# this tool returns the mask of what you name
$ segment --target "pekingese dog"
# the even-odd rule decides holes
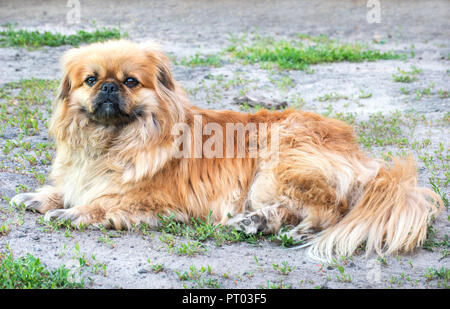
[[[70,220],[73,224],[99,225],[120,229],[144,222],[153,227],[158,226],[158,215],[174,214],[178,220],[188,222],[193,217],[210,217],[217,224],[226,224],[248,233],[278,233],[282,225],[294,226],[287,235],[306,242],[310,256],[326,260],[335,255],[349,255],[364,242],[367,253],[389,254],[400,251],[409,251],[421,245],[426,237],[428,221],[444,206],[439,196],[429,189],[417,186],[416,173],[413,160],[395,160],[392,166],[369,158],[359,150],[351,127],[345,123],[316,114],[294,110],[271,112],[264,110],[251,114],[229,111],[204,110],[190,104],[185,93],[172,76],[168,59],[154,43],[140,44],[121,40],[95,44],[70,50],[63,57],[63,77],[57,94],[49,131],[56,141],[56,152],[50,176],[52,185],[43,187],[36,193],[17,194],[11,201],[45,214],[45,219]]]

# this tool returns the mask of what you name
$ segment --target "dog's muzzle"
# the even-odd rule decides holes
[[[112,83],[105,83],[96,97],[93,103],[94,103],[93,109],[94,111],[93,113],[96,119],[100,120],[104,120],[113,119],[121,115],[121,107],[122,101],[120,97],[120,94],[116,85]]]

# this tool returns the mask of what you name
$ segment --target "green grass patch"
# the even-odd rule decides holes
[[[18,127],[20,133],[26,135],[30,136],[39,134],[40,130],[47,125],[47,120],[51,112],[51,103],[58,84],[58,80],[50,80],[33,78],[15,82],[7,83],[0,88],[0,122],[5,123],[10,126],[14,127]]]
[[[170,251],[182,255],[193,255],[197,253],[201,253],[204,249],[200,243],[209,240],[215,241],[216,245],[220,246],[237,242],[246,242],[252,244],[256,244],[261,240],[265,239],[279,244],[284,247],[289,247],[299,245],[291,237],[287,237],[285,234],[277,235],[264,235],[260,233],[252,235],[248,235],[242,232],[220,224],[214,225],[211,219],[211,211],[207,218],[192,218],[189,224],[182,223],[176,220],[176,216],[173,214],[166,216],[159,215],[159,229],[163,234],[159,239],[166,244]],[[174,239],[171,235],[181,236],[193,241],[177,246]]]
[[[341,43],[323,36],[318,37],[301,36],[296,40],[277,40],[267,37],[258,37],[252,43],[245,40],[235,41],[234,44],[227,49],[235,58],[241,59],[246,63],[259,63],[265,68],[270,68],[277,67],[282,69],[307,70],[310,65],[322,63],[344,62],[342,61],[355,62],[372,61],[390,59],[400,59],[402,56],[392,51],[386,52],[370,49],[358,43]]]
[[[83,43],[87,43],[100,42],[112,39],[119,39],[127,36],[127,33],[123,33],[120,29],[120,27],[114,28],[107,28],[97,29],[94,31],[90,31],[78,30],[75,34],[67,35],[48,31],[42,32],[38,30],[30,31],[31,30],[16,29],[10,25],[6,30],[0,31],[0,47],[15,47],[36,48],[44,46],[49,46],[53,47],[57,46],[66,45],[78,46]]]
[[[368,121],[361,121],[356,124],[356,128],[359,138],[359,142],[368,148],[375,146],[382,146],[395,145],[403,148],[410,145],[408,131],[413,131],[419,121],[424,120],[424,118],[412,113],[403,113],[399,111],[388,114],[384,114],[380,112],[370,115]]]
[[[402,70],[399,68],[397,68],[398,73],[397,74],[393,74],[393,79],[395,82],[406,83],[413,83],[411,82],[418,80],[417,76],[421,73],[422,73],[422,70],[414,66],[411,66],[411,70],[409,71]]]
[[[443,267],[439,269],[431,268],[427,268],[425,275],[424,275],[427,280],[428,281],[437,280],[437,287],[446,289],[450,288],[450,283],[449,285],[450,277],[450,269],[445,267]]]
[[[11,251],[8,252],[0,253],[0,289],[48,289],[71,288],[82,288],[84,287],[83,283],[78,282],[74,282],[70,278],[69,270],[63,266],[53,270],[47,269],[40,259],[35,257],[31,254],[15,259]]]
[[[343,99],[348,99],[348,96],[347,96],[340,94],[339,94],[335,92],[331,92],[333,93],[328,93],[318,97],[317,100],[321,102],[330,101],[337,101]]]
[[[219,67],[222,65],[222,61],[220,57],[219,56],[214,54],[208,55],[203,55],[196,53],[195,55],[188,57],[183,58],[180,62],[181,65],[193,67],[200,66]]]
[[[198,270],[194,264],[189,267],[189,271],[180,272],[178,271],[174,271],[175,273],[181,281],[186,281],[191,284],[188,286],[184,283],[183,285],[184,288],[220,288],[221,285],[217,278],[212,277],[214,274],[210,266],[202,266]]]
[[[179,236],[198,241],[203,242],[207,240],[214,240],[218,246],[228,243],[239,242],[243,241],[255,244],[258,240],[262,238],[262,235],[247,235],[241,232],[219,224],[217,225],[212,224],[211,214],[206,218],[192,218],[190,224],[187,224],[177,221],[174,214],[167,216],[159,215],[159,230],[164,233]],[[183,249],[179,248],[181,252]]]
[[[450,94],[448,90],[439,89],[438,92],[440,98],[442,99],[449,98],[450,96]]]
[[[286,276],[293,271],[296,267],[294,266],[290,266],[287,261],[283,261],[281,265],[279,264],[273,263],[272,266],[274,270],[281,274]]]
[[[53,141],[34,143],[30,142],[30,137],[39,135],[46,131],[52,107],[52,103],[56,89],[58,85],[58,80],[50,80],[33,78],[5,84],[0,87],[0,137],[11,136],[7,138],[0,139],[0,153],[7,157],[0,161],[0,169],[15,173],[30,174],[42,185],[45,181],[45,175],[42,171],[41,166],[48,166],[51,164],[54,147]]]

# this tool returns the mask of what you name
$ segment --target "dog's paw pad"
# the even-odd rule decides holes
[[[264,232],[266,228],[266,218],[256,213],[251,213],[246,215],[240,214],[238,215],[227,222],[227,225],[232,227],[247,234],[255,234],[260,232]]]

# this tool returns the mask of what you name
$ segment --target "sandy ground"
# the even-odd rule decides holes
[[[264,96],[292,102],[300,100],[303,109],[321,112],[326,111],[330,103],[316,99],[333,91],[349,98],[331,103],[335,112],[356,112],[359,119],[367,119],[372,113],[413,110],[433,123],[450,111],[449,96],[442,98],[436,93],[438,89],[448,90],[450,78],[449,70],[450,6],[449,1],[381,1],[381,24],[368,24],[366,1],[164,1],[141,2],[137,1],[87,1],[81,0],[81,23],[69,26],[66,21],[66,1],[0,1],[0,24],[17,23],[18,27],[72,33],[79,29],[91,29],[93,19],[100,26],[121,26],[133,40],[142,41],[154,39],[162,43],[165,50],[176,60],[195,53],[216,53],[228,46],[230,33],[235,36],[254,32],[279,38],[291,37],[299,33],[314,35],[324,34],[346,42],[359,41],[371,44],[373,39],[382,39],[387,43],[374,45],[378,49],[408,52],[413,50],[415,55],[406,61],[395,60],[359,63],[339,63],[313,66],[314,74],[301,71],[288,71],[274,77],[289,76],[293,82],[286,90],[273,82],[274,75],[256,65],[245,65],[226,61],[219,68],[173,66],[175,76],[191,94],[191,99],[200,106],[215,109],[229,108],[238,109],[231,100],[240,94],[240,89],[216,90],[214,76],[222,75],[229,79],[239,76],[245,79],[246,94]],[[212,242],[205,242],[206,252],[195,256],[179,256],[169,251],[160,239],[161,233],[152,231],[150,235],[128,232],[111,239],[113,245],[100,241],[101,231],[73,231],[68,236],[64,230],[47,233],[37,221],[41,215],[26,213],[23,217],[23,224],[15,224],[7,236],[0,236],[0,252],[8,243],[16,256],[29,253],[40,258],[50,268],[63,265],[77,269],[77,256],[84,254],[91,263],[107,270],[96,274],[92,269],[84,269],[83,276],[90,279],[87,286],[97,288],[182,288],[184,284],[189,287],[192,283],[180,281],[175,271],[184,272],[193,264],[198,268],[209,265],[214,273],[204,277],[216,279],[223,288],[257,288],[278,285],[295,288],[329,287],[333,288],[435,288],[441,285],[439,281],[426,279],[427,268],[439,269],[450,266],[449,257],[443,257],[442,250],[429,251],[420,249],[410,255],[388,257],[384,266],[375,257],[354,256],[352,260],[340,262],[352,280],[346,280],[336,267],[316,263],[305,259],[302,250],[287,249],[268,241],[261,241],[256,245],[241,243],[218,247]],[[53,79],[60,77],[58,59],[68,46],[33,50],[6,48],[0,50],[0,84],[34,77]],[[431,140],[431,153],[441,141],[448,154],[450,144],[448,124],[426,125],[420,122],[411,137],[418,140],[426,138]],[[0,195],[10,198],[15,194],[18,184],[24,184],[33,189],[39,186],[35,178],[4,171],[0,173]],[[399,68],[408,70],[413,64],[423,70],[418,81],[411,84],[393,83],[392,76]],[[437,240],[441,241],[449,232],[448,210],[444,210],[434,225],[437,231]],[[418,162],[420,184],[428,186],[429,171]],[[272,267],[285,261],[294,269],[287,275],[281,274]],[[431,94],[418,100],[414,98],[414,91],[433,85]],[[7,211],[7,204],[2,197],[0,207],[6,215],[0,215],[0,220],[7,220],[14,215]],[[158,273],[153,273],[147,259],[154,263],[164,264],[165,269]],[[371,150],[377,154],[391,150],[396,153],[396,147],[376,148]],[[32,139],[33,144],[46,138],[46,131]],[[366,99],[359,99],[360,89],[373,95]],[[10,131],[10,136],[2,136],[1,146],[16,133]],[[401,86],[410,91],[410,95],[402,94]],[[38,166],[45,174],[49,166]],[[440,189],[449,194],[448,185]],[[177,238],[178,243],[186,239]]]

